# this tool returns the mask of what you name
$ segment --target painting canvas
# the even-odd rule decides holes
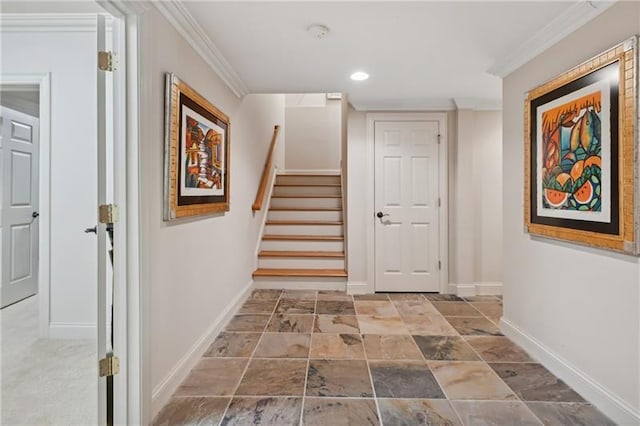
[[[633,202],[637,191],[634,163],[635,153],[635,123],[636,93],[628,88],[635,78],[636,39],[634,38],[605,52],[530,92],[525,103],[525,222],[528,233],[637,254],[637,241],[634,220],[635,211]]]
[[[165,221],[183,217],[225,211],[229,210],[229,133],[230,125],[229,118],[173,74],[167,74],[166,89],[165,194]]]

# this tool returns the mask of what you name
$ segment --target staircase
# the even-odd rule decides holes
[[[344,251],[344,229],[342,211],[341,180],[339,175],[319,174],[277,174],[258,259],[258,268],[253,274],[255,285],[261,288],[277,288],[329,290],[345,290],[347,276]]]

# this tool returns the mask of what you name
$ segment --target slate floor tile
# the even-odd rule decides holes
[[[311,360],[309,365],[306,396],[349,397],[372,397],[373,395],[367,364],[364,360]]]
[[[452,400],[510,400],[517,399],[516,395],[510,389],[495,373],[486,363],[480,362],[453,362],[431,361],[428,363],[434,375],[443,389],[448,398]]]
[[[207,358],[202,358],[196,366],[194,367],[175,393],[175,396],[220,396],[231,395],[236,387],[246,366],[249,359]]]
[[[419,425],[457,426],[462,424],[455,413],[449,401],[441,399],[378,399],[382,420],[384,426]]]
[[[541,365],[536,363],[490,363],[491,368],[504,380],[523,401],[571,402],[585,402],[583,398],[571,388]]]
[[[259,358],[308,358],[310,340],[310,334],[296,333],[264,333],[262,338],[255,351],[254,357]]]
[[[318,300],[316,310],[316,314],[341,315],[355,315],[354,305],[352,301],[330,300]]]
[[[262,334],[258,333],[221,332],[207,350],[203,356],[206,357],[250,357],[252,354]]]
[[[174,397],[162,409],[151,424],[155,426],[194,425],[215,425],[219,423],[231,398],[213,397]]]
[[[480,361],[481,359],[472,348],[462,337],[456,336],[418,336],[413,336],[416,343],[427,360],[476,361]]]
[[[367,359],[372,360],[423,360],[422,355],[412,337],[408,335],[372,335],[368,334],[363,336],[364,345]]]
[[[259,332],[262,332],[270,319],[271,315],[259,314],[239,314],[234,316],[225,329],[227,331]]]
[[[525,404],[519,401],[453,401],[451,402],[465,426],[504,426],[508,425],[519,426],[540,426],[541,423],[526,406]]]
[[[546,426],[562,426],[566,425],[583,426],[615,426],[614,422],[610,420],[593,406],[585,403],[559,403],[537,402],[527,402],[526,404],[531,410],[542,422]]]
[[[307,360],[301,359],[252,359],[244,375],[236,392],[236,395],[253,396],[303,396]]]
[[[302,425],[325,426],[331,423],[331,426],[372,426],[380,424],[374,399],[356,399],[334,398],[306,398],[304,405],[303,420]]]
[[[359,333],[360,331],[357,319],[355,315],[317,315],[314,326],[314,333]]]
[[[414,398],[437,399],[445,398],[445,396],[428,367],[424,361],[370,361],[369,365],[377,397],[380,398]]]
[[[533,362],[529,355],[506,337],[500,336],[465,336],[465,340],[475,349],[486,362]]]
[[[312,338],[310,354],[310,358],[331,359],[364,359],[364,352],[362,338],[359,334],[342,334],[316,333]]]
[[[497,336],[502,335],[498,327],[493,323],[487,319],[482,317],[448,317],[447,320],[461,335],[492,335]]]
[[[238,397],[234,397],[229,407],[221,424],[223,426],[269,425],[277,426],[294,426],[299,424],[302,405],[302,398],[262,397],[264,398]]]
[[[275,314],[271,319],[266,329],[267,332],[299,333],[311,333],[314,319],[314,315],[284,314]]]

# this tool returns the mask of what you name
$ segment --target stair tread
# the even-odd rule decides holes
[[[301,207],[272,207],[268,210],[271,211],[296,211],[315,212],[338,211],[342,211],[342,209],[340,208],[321,208],[313,207],[309,208]]]
[[[341,184],[338,183],[334,184],[325,184],[313,183],[309,183],[299,184],[301,183],[293,184],[289,184],[277,183],[273,186],[280,187],[341,187]]]
[[[344,251],[292,251],[262,250],[258,255],[258,257],[285,257],[304,258],[308,257],[325,258],[344,258]]]
[[[342,269],[283,269],[259,268],[254,271],[253,276],[268,277],[288,276],[291,277],[347,277],[347,272]]]
[[[273,195],[272,198],[337,198],[339,199],[343,197],[336,195],[312,195],[304,194],[302,195]]]
[[[263,240],[290,240],[313,241],[343,241],[345,237],[341,236],[336,236],[314,235],[271,235],[267,234],[263,236]]]
[[[335,221],[313,220],[270,220],[266,222],[266,225],[343,225],[343,221]]]

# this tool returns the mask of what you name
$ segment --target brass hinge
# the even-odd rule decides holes
[[[99,205],[99,222],[104,224],[115,223],[119,221],[119,210],[117,206],[112,204]]]
[[[103,71],[111,72],[116,70],[116,62],[115,57],[113,53],[109,51],[98,51],[98,68]]]
[[[104,358],[99,361],[99,377],[108,377],[113,376],[119,373],[120,367],[120,362],[118,357],[110,355]]]

